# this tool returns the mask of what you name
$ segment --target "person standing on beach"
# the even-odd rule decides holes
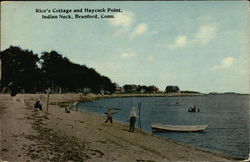
[[[129,116],[130,125],[129,128],[129,132],[134,132],[135,125],[137,114],[135,106],[134,108],[133,106]]]
[[[112,125],[112,118],[113,114],[116,114],[118,112],[113,112],[112,109],[108,109],[108,111],[104,113],[107,114],[107,118],[105,122],[106,124],[109,120]]]

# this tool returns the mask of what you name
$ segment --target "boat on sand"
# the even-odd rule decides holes
[[[205,130],[208,126],[209,125],[168,125],[156,123],[152,124],[151,123],[151,128],[158,131],[167,131],[182,132],[200,132]]]

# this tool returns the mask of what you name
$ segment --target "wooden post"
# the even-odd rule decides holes
[[[119,107],[119,98],[117,98],[118,100],[117,99],[118,103],[118,109]]]
[[[2,73],[2,62],[0,57],[0,84],[1,86]]]
[[[141,101],[140,104],[140,111],[139,113],[140,117],[140,132],[141,130]]]
[[[49,97],[50,89],[47,89],[47,96],[46,109],[46,113],[45,118],[47,119],[48,118],[48,114],[49,102]]]
[[[139,113],[138,126],[139,131],[141,132],[141,119],[140,115],[141,109],[141,102],[138,102],[138,107]]]
[[[138,103],[138,112],[139,110],[138,115],[138,129],[140,129],[140,112],[139,101]]]

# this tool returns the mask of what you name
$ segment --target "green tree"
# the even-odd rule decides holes
[[[101,76],[101,85],[103,90],[106,91],[111,92],[109,93],[114,93],[116,88],[115,84],[111,82],[111,81],[108,77],[104,76]]]
[[[165,90],[165,92],[169,93],[174,92],[179,92],[180,90],[178,86],[167,86]]]
[[[55,51],[50,51],[52,52],[44,52],[41,57],[41,62],[42,68],[41,68],[43,72],[47,78],[47,85],[48,87],[57,88],[59,87],[63,89],[64,92],[77,92],[84,88],[89,88],[91,89],[93,93],[100,93],[101,90],[105,90],[111,92],[112,94],[115,90],[115,86],[114,86],[109,78],[104,76],[101,76],[95,69],[86,67],[85,65],[81,65],[70,62],[68,58],[62,56],[62,55]]]
[[[70,64],[68,59],[63,57],[63,56],[55,51],[50,51],[52,52],[43,52],[41,58],[41,69],[44,74],[45,74],[46,78],[46,83],[47,87],[52,87],[50,88],[59,87],[63,87],[67,84],[66,83],[65,77],[67,77],[67,72],[68,72],[67,68],[69,68],[69,64]]]
[[[93,93],[98,93],[102,90],[108,91],[112,93],[115,92],[115,86],[108,77],[100,75],[96,70],[92,68],[88,68],[87,66],[73,63],[67,58],[55,51],[47,52],[43,52],[40,58],[35,54],[31,51],[27,50],[22,50],[21,48],[17,47],[10,46],[9,48],[1,52],[0,57],[2,61],[2,78],[0,88],[7,87],[11,90],[13,95],[22,90],[26,92],[45,92],[48,87],[55,91],[60,89],[64,92],[81,92],[85,88],[90,88]]]
[[[6,87],[8,87],[11,91],[16,93],[21,91],[22,89],[26,92],[33,92],[37,90],[37,88],[36,84],[40,77],[38,74],[40,69],[38,68],[37,63],[39,60],[37,54],[33,54],[33,52],[28,50],[23,50],[19,47],[11,46],[9,48],[1,52],[0,56],[2,61],[2,79],[1,88]]]

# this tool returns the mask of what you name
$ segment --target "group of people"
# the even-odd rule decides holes
[[[134,107],[132,107],[132,111],[131,109],[128,120],[130,122],[129,126],[129,130],[127,131],[131,132],[134,132],[135,126],[137,115],[136,108]],[[113,124],[112,117],[113,115],[119,112],[113,112],[112,109],[108,109],[108,111],[104,113],[107,115],[107,118],[105,122],[106,124],[109,120],[111,124],[112,122]]]
[[[134,132],[135,126],[137,115],[136,108],[134,107],[132,107],[132,109],[129,115],[128,121],[130,122],[129,126],[129,130],[127,131],[131,132]],[[107,115],[107,118],[105,122],[106,124],[109,120],[111,124],[112,122],[113,124],[112,116],[117,113],[119,112],[113,112],[111,108],[110,109],[109,108],[107,112],[104,113]],[[35,105],[34,106],[34,110],[37,110],[35,111],[40,110],[41,112],[42,108],[42,104],[41,106],[40,101],[36,101]],[[65,107],[65,113],[70,113],[70,109],[69,111],[68,107]],[[73,105],[76,106],[75,102]]]
[[[189,112],[200,112],[199,108],[198,107],[197,109],[195,104],[194,106],[189,108],[188,111]]]
[[[39,100],[35,102],[34,106],[34,110],[37,111],[39,110],[42,111],[42,105]],[[65,113],[70,113],[69,107],[65,107]],[[76,107],[76,103],[75,103],[72,105]],[[76,110],[78,111],[77,107]]]

